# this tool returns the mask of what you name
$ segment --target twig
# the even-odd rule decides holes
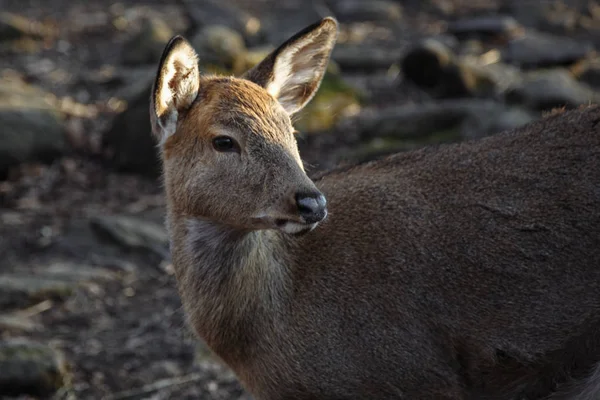
[[[107,396],[103,397],[103,400],[134,400],[166,388],[187,384],[200,381],[206,377],[205,375],[199,373],[195,373],[179,377],[163,379],[141,387],[120,392]]]
[[[50,300],[44,300],[44,301],[25,309],[17,311],[12,314],[14,317],[26,319],[32,317],[50,309],[53,305],[53,302]]]

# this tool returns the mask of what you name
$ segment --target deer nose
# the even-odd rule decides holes
[[[305,221],[305,222],[310,224],[320,222],[327,216],[326,199],[323,194],[316,192],[314,193],[297,193],[295,198],[299,214]]]

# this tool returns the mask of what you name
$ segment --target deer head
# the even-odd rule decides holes
[[[324,75],[337,35],[337,22],[331,18],[326,18],[296,34],[240,78],[232,77],[205,76],[199,72],[197,53],[183,37],[177,35],[167,44],[160,62],[156,79],[152,89],[150,110],[153,134],[157,140],[163,162],[168,201],[179,213],[226,224],[244,230],[277,229],[293,235],[309,231],[327,216],[326,200],[305,173],[295,140],[291,117],[305,106],[317,91]]]

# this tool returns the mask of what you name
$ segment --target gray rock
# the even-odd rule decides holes
[[[228,27],[243,34],[246,42],[255,45],[259,43],[264,35],[263,28],[261,21],[251,14],[242,10],[242,8],[219,0],[204,0],[200,2],[195,0],[182,0],[181,2],[186,5],[186,12],[193,22],[194,26],[190,31],[195,31],[199,28],[211,25],[219,25]]]
[[[524,106],[530,109],[539,111],[548,110],[557,107],[562,107],[573,108],[583,104],[594,103],[600,100],[599,94],[595,92],[588,86],[576,80],[567,70],[561,69],[552,69],[533,72],[527,74],[521,84],[507,91],[506,96],[506,101],[511,104],[516,104]]]
[[[243,36],[236,31],[226,26],[220,25],[209,25],[200,30],[191,40],[192,46],[196,49],[203,64],[214,64],[228,68],[234,68],[236,61],[243,61],[246,52],[246,48]]]
[[[66,383],[67,366],[61,353],[43,344],[20,338],[0,341],[0,393],[5,396],[14,396],[27,395],[48,398]]]
[[[0,41],[5,40],[10,40],[19,39],[25,37],[42,38],[54,35],[56,30],[37,21],[31,20],[20,15],[7,12],[0,12]]]
[[[472,113],[464,122],[461,127],[461,136],[465,139],[475,139],[485,137],[522,126],[533,121],[539,117],[526,110],[516,107],[499,107],[487,113]]]
[[[456,98],[478,96],[486,97],[491,96],[498,90],[494,74],[488,72],[487,68],[475,57],[470,56],[458,57],[446,46],[437,40],[427,39],[412,47],[402,59],[401,66],[404,78],[415,84],[436,98]]]
[[[168,259],[169,238],[165,228],[163,225],[137,217],[131,216],[120,215],[118,216],[105,216],[93,218],[90,222],[97,235],[102,239],[107,239],[125,248],[148,250]]]
[[[504,93],[505,91],[522,83],[524,73],[517,67],[507,64],[501,62],[487,63],[481,57],[474,59],[464,58],[460,61],[477,71],[478,75],[487,77],[490,82],[492,82],[494,94],[495,95]]]
[[[336,17],[341,22],[370,21],[399,21],[402,17],[402,6],[396,2],[383,0],[337,0],[335,1],[330,1],[330,6]]]
[[[600,58],[595,58],[586,60],[570,69],[572,74],[580,81],[596,89],[600,89]]]
[[[524,31],[524,27],[513,18],[509,16],[496,15],[498,16],[482,16],[463,19],[455,21],[449,24],[448,28],[448,32],[454,35],[461,40],[475,38],[483,40],[506,40],[517,37]]]
[[[414,104],[398,107],[392,107],[360,114],[353,120],[353,125],[360,131],[360,136],[364,139],[376,137],[392,137],[398,139],[420,139],[443,132],[448,132],[458,129],[465,120],[472,115],[484,115],[492,113],[503,107],[501,103],[487,100],[464,99],[460,100],[447,100],[429,103]]]
[[[508,63],[514,64],[526,69],[535,68],[557,66],[564,66],[572,64],[590,55],[593,51],[593,45],[587,42],[550,34],[532,31],[528,31],[525,35],[519,38],[511,40],[502,51],[502,60]]]
[[[446,68],[454,63],[456,57],[452,50],[445,44],[437,40],[429,38],[422,41],[412,46],[403,56],[401,63],[401,68],[405,78],[423,88],[434,88],[440,85],[443,74]]]
[[[134,35],[129,41],[124,44],[123,49],[122,57],[124,64],[128,65],[147,64],[155,64],[159,61],[165,45],[174,34],[173,30],[169,26],[166,22],[161,19],[153,17],[149,18],[143,20],[141,30]]]
[[[502,6],[500,12],[502,12],[512,16],[520,23],[528,27],[535,28],[539,28],[544,18],[544,14],[548,4],[545,2],[538,2],[518,0],[507,0]]]
[[[396,49],[389,49],[364,45],[350,45],[338,44],[334,49],[332,55],[332,59],[339,65],[340,69],[348,71],[372,71],[386,69],[399,62],[403,51]]]
[[[0,278],[0,307],[21,307],[29,305],[33,303],[48,299],[57,300],[63,300],[72,294],[76,286],[76,283],[63,280],[44,277],[25,276],[13,275],[2,275]]]
[[[149,114],[149,99],[153,77],[145,85],[139,84],[128,94],[133,96],[136,91],[139,92],[128,102],[127,109],[116,116],[108,131],[103,135],[102,142],[103,150],[112,164],[120,171],[137,173],[151,177],[157,177],[160,172],[160,163],[155,141],[152,135]]]
[[[67,151],[66,131],[62,121],[63,115],[49,99],[50,95],[39,89],[16,79],[4,78],[0,80],[0,124],[2,128],[0,132],[0,175],[4,174],[9,167],[28,161],[40,161],[49,162]]]

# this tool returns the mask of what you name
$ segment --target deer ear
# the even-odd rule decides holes
[[[327,17],[297,33],[270,54],[262,61],[244,74],[243,78],[250,80],[266,89],[271,95],[275,97],[290,115],[300,111],[312,98],[317,91],[327,68],[331,52],[337,39],[338,27],[337,21],[331,17]]]
[[[170,40],[164,50],[159,65],[157,74],[152,89],[150,104],[150,115],[153,135],[161,144],[175,132],[178,119],[181,113],[185,112],[191,106],[198,94],[200,75],[199,77],[198,57],[191,45],[182,37],[177,35]]]

